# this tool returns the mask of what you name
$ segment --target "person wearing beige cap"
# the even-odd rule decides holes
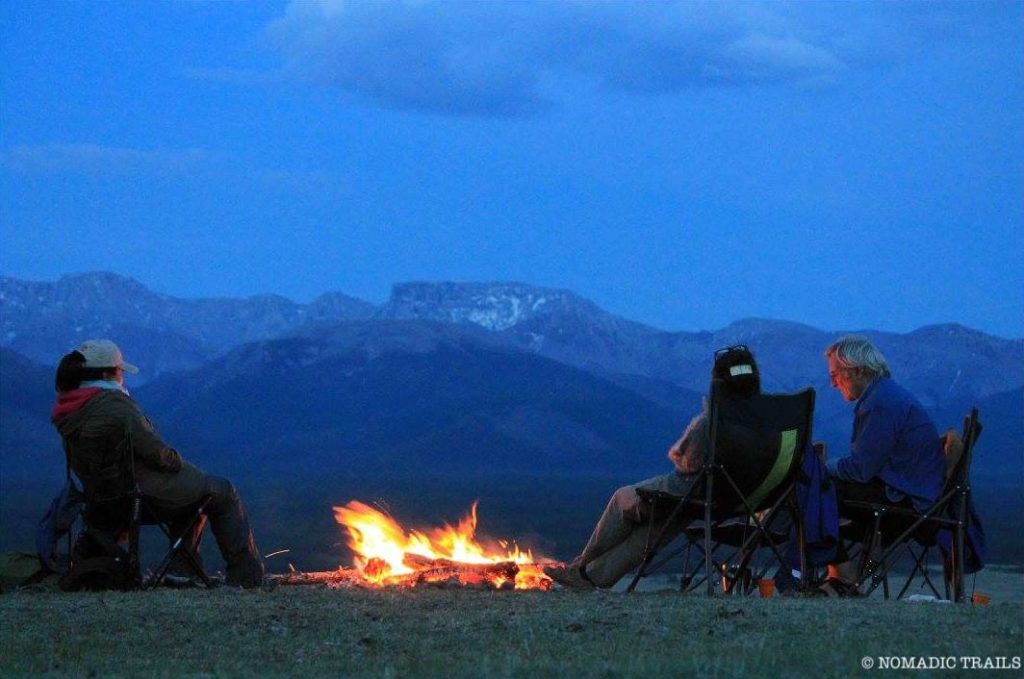
[[[209,493],[213,497],[205,511],[226,565],[225,584],[246,587],[262,585],[264,572],[244,506],[233,485],[228,479],[206,474],[183,458],[176,450],[163,441],[124,386],[124,373],[135,374],[139,369],[126,362],[118,346],[108,339],[87,340],[62,358],[56,372],[55,383],[58,394],[51,415],[51,420],[65,442],[71,469],[80,475],[89,468],[89,464],[124,445],[130,430],[136,480],[148,507],[157,514],[157,518],[173,525],[177,522],[187,523],[200,500]],[[198,522],[189,540],[197,552],[203,526]]]
[[[80,345],[76,351],[82,355],[84,359],[82,366],[86,368],[102,369],[107,368],[115,368],[120,369],[122,373],[137,374],[139,368],[124,361],[122,353],[116,344],[109,340],[88,340]]]

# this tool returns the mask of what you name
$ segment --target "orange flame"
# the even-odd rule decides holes
[[[517,545],[499,541],[498,547],[489,550],[476,541],[477,503],[473,503],[470,512],[454,527],[447,524],[426,533],[415,530],[407,531],[389,515],[354,499],[342,507],[334,507],[336,521],[347,529],[349,536],[348,545],[356,555],[353,563],[365,581],[373,585],[404,584],[410,585],[456,579],[462,584],[479,584],[486,582],[499,589],[513,582],[516,589],[550,589],[551,582],[535,562],[532,551],[521,551]]]

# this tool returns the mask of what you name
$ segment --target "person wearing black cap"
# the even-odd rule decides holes
[[[644,528],[643,506],[637,492],[638,487],[682,496],[688,492],[704,462],[710,442],[707,421],[707,403],[705,399],[703,411],[694,417],[680,438],[667,452],[675,468],[673,472],[619,488],[611,497],[588,542],[578,557],[564,566],[547,566],[543,571],[556,582],[568,589],[610,588],[642,561],[647,537]],[[738,345],[717,351],[711,377],[721,381],[726,395],[732,398],[746,398],[761,392],[760,373],[753,355],[746,346]]]
[[[205,474],[163,441],[124,386],[124,373],[135,374],[139,369],[125,361],[119,348],[111,340],[88,340],[60,360],[55,379],[57,397],[50,419],[67,444],[70,466],[76,473],[87,470],[87,462],[123,445],[130,430],[136,479],[148,507],[160,519],[173,523],[187,515],[207,493],[213,497],[205,511],[226,565],[225,585],[256,587],[263,583],[264,570],[243,504],[231,482],[224,478]],[[203,524],[196,523],[197,530],[189,539],[197,554]]]

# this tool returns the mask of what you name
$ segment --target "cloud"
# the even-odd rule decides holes
[[[209,153],[202,149],[173,150],[169,149],[148,150],[87,144],[50,144],[38,146],[18,146],[0,154],[0,164],[12,171],[25,174],[81,173],[85,174],[139,172],[186,173],[208,162]]]
[[[707,87],[784,86],[812,89],[842,85],[850,70],[883,68],[952,40],[980,44],[1006,33],[1022,18],[1019,2],[899,2],[644,0],[515,0],[503,2],[464,0],[291,0],[283,16],[267,27],[272,44],[284,59],[281,76],[335,87],[385,106],[451,115],[524,116],[557,104],[582,85],[596,91],[615,90],[656,95]]]
[[[738,39],[726,46],[719,63],[708,66],[715,71],[707,74],[729,82],[782,82],[786,81],[807,82],[837,76],[846,68],[845,64],[827,50],[790,38],[778,38],[760,34],[751,34]]]
[[[756,84],[798,84],[836,80],[847,67],[822,37],[804,29],[786,4],[682,2],[581,2],[569,0],[522,0],[514,2],[401,1],[349,2],[342,0],[293,0],[282,17],[267,28],[272,41],[283,56],[287,75],[339,88],[392,107],[464,115],[512,116],[528,114],[558,102],[560,89],[582,81],[592,87],[661,94],[691,87]]]

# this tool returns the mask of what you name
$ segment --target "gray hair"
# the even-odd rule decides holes
[[[875,376],[888,378],[891,374],[887,361],[880,351],[865,337],[857,335],[847,335],[840,338],[826,349],[825,357],[835,357],[836,361],[844,368],[861,368]]]

